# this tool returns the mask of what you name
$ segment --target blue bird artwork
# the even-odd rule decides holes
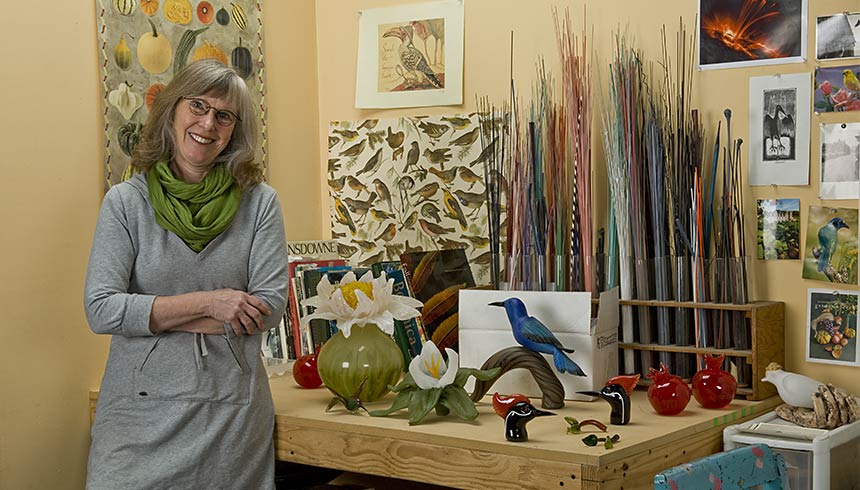
[[[515,340],[524,347],[536,352],[552,355],[555,368],[562,373],[568,373],[578,376],[586,376],[585,372],[572,360],[565,353],[574,353],[573,349],[565,348],[550,330],[539,320],[533,316],[529,316],[525,305],[519,298],[513,297],[501,302],[488,303],[492,306],[504,307],[511,325]]]
[[[838,246],[838,231],[843,228],[849,228],[841,217],[834,217],[826,224],[819,229],[818,236],[819,247],[812,252],[818,258],[817,271],[823,273],[827,271],[834,254]]]

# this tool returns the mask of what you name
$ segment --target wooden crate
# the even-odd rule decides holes
[[[784,302],[754,302],[746,304],[732,304],[642,300],[622,300],[618,302],[622,306],[681,308],[709,310],[722,310],[743,312],[751,335],[751,348],[747,350],[675,345],[663,345],[656,343],[619,343],[619,349],[626,350],[722,355],[743,358],[752,368],[751,387],[738,387],[737,396],[753,400],[761,400],[776,394],[776,389],[772,384],[760,381],[764,376],[767,365],[774,361],[784,366]],[[643,372],[641,384],[646,385],[650,383]]]

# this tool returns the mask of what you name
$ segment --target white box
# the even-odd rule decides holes
[[[775,412],[770,412],[745,423],[725,427],[723,434],[725,451],[742,446],[763,442],[786,459],[790,490],[860,490],[860,421],[844,425],[836,429],[822,431],[811,440],[796,439],[780,436],[771,436],[745,432],[756,423],[777,424],[793,428],[799,427],[790,422],[778,418]]]
[[[565,399],[591,401],[593,397],[577,394],[576,391],[599,391],[607,380],[618,373],[617,333],[618,329],[618,289],[614,289],[600,294],[599,314],[595,320],[591,318],[591,293],[581,292],[508,291],[468,289],[459,291],[459,350],[461,366],[479,368],[490,356],[503,349],[520,345],[515,340],[504,308],[488,304],[517,296],[526,305],[529,315],[539,319],[556,336],[563,346],[576,350],[568,356],[581,367],[587,376],[583,377],[556,372],[564,388]],[[493,384],[491,390],[507,394],[519,393],[532,397],[541,397],[541,391],[529,372],[523,368],[507,372]],[[475,382],[471,377],[465,389],[472,391]],[[551,356],[544,354],[550,366],[555,370]]]

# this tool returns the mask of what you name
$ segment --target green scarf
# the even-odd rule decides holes
[[[150,200],[154,209],[156,221],[163,228],[176,234],[195,252],[199,252],[213,239],[228,227],[236,214],[242,194],[225,165],[218,165],[211,169],[200,183],[190,184],[175,177],[165,161],[160,161],[147,171],[147,178]]]

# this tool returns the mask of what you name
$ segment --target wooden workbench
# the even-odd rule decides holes
[[[721,451],[723,428],[771,410],[781,402],[777,396],[756,402],[736,400],[725,410],[704,410],[693,399],[686,411],[677,416],[665,417],[656,415],[648,402],[645,391],[635,391],[633,398],[631,424],[624,426],[609,426],[609,433],[621,435],[621,441],[610,451],[601,446],[590,448],[581,443],[582,436],[567,435],[564,415],[580,419],[595,418],[608,423],[610,408],[606,402],[568,402],[564,409],[554,411],[559,416],[536,418],[528,424],[529,442],[513,443],[505,441],[503,421],[493,411],[489,400],[478,404],[479,418],[472,422],[466,422],[451,416],[440,418],[431,413],[422,424],[410,427],[406,410],[388,417],[371,417],[364,414],[352,415],[340,406],[327,413],[324,409],[331,397],[326,389],[306,390],[297,387],[290,376],[271,379],[276,415],[276,457],[282,460],[473,490],[572,489],[618,489],[653,488],[653,475],[663,469]],[[389,407],[391,398],[368,405],[371,410]]]

